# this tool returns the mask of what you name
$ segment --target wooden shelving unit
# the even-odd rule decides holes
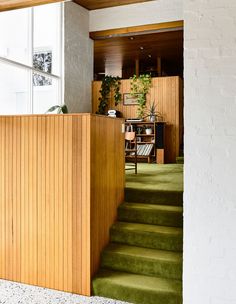
[[[155,143],[156,137],[156,123],[144,121],[140,122],[136,121],[126,121],[125,125],[126,127],[126,131],[135,131],[136,133],[137,142],[138,148],[138,156],[137,154],[138,159],[147,159],[148,163],[150,163],[156,160],[156,147],[155,149],[156,141]],[[152,133],[150,134],[146,134],[144,129],[148,128],[148,127],[152,129]],[[150,148],[151,146],[150,145],[154,146],[151,149],[151,153],[149,153]]]

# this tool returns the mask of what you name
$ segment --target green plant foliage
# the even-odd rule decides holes
[[[146,96],[148,93],[151,87],[152,83],[151,75],[147,74],[143,74],[138,77],[135,75],[131,78],[131,93],[133,96],[137,96],[137,101],[139,105],[138,107],[138,111],[137,113],[139,118],[143,118],[144,114],[145,114],[146,100]]]
[[[155,104],[154,100],[144,112],[145,117],[144,118],[150,117],[152,116],[159,117],[157,118],[162,119],[162,117],[161,113],[156,110],[157,108],[157,104]]]
[[[97,114],[100,114],[105,115],[106,113],[109,101],[109,95],[112,89],[113,89],[115,102],[115,105],[118,105],[121,100],[122,95],[121,95],[120,91],[121,79],[120,77],[115,77],[107,75],[102,80],[101,90],[99,91],[101,96],[100,97],[99,99],[100,103],[98,109]]]
[[[56,111],[57,109],[57,114],[61,114],[62,113],[64,114],[69,113],[68,108],[65,104],[63,105],[57,105],[53,106],[49,109],[48,109],[46,113],[50,113]]]
[[[157,113],[156,108],[156,104],[153,102],[152,102],[147,110],[147,114],[150,115],[156,115]]]

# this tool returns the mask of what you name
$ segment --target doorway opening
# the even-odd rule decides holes
[[[125,201],[118,208],[117,222],[111,227],[110,242],[103,252],[101,260],[101,268],[93,282],[93,288],[95,295],[118,299],[134,303],[182,303],[182,259],[183,237],[183,66],[183,22],[178,22],[161,24],[91,33],[94,43],[94,56],[93,113],[97,112],[101,98],[101,92],[104,76],[119,77],[121,100],[117,105],[112,89],[107,96],[107,107],[105,111],[108,115],[114,117],[118,116],[124,118],[126,169]],[[133,95],[132,88],[136,83],[134,79],[145,78],[150,79],[150,87],[145,97],[145,107],[144,115],[140,117],[140,109],[137,96]],[[152,106],[156,112],[153,119],[150,112]]]

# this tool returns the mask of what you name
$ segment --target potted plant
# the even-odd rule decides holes
[[[151,88],[152,82],[151,76],[148,74],[144,74],[137,77],[135,74],[131,79],[131,95],[137,97],[138,107],[138,111],[137,113],[139,118],[143,118],[143,117],[145,114],[146,100],[146,96]]]
[[[161,114],[159,113],[161,112],[156,111],[157,105],[158,104],[155,104],[154,100],[149,106],[145,112],[145,116],[146,114],[145,118],[147,118],[148,117],[150,121],[151,122],[155,122],[157,117],[162,118]]]
[[[99,92],[100,94],[99,101],[100,101],[98,109],[97,114],[104,115],[106,114],[108,106],[109,100],[109,95],[112,89],[113,89],[115,102],[115,105],[118,105],[121,100],[122,95],[121,94],[120,92],[121,78],[117,76],[117,77],[106,75],[103,79],[102,81],[101,88]]]
[[[61,113],[66,114],[68,113],[68,108],[65,104],[63,105],[58,105],[52,106],[52,107],[48,109],[46,113],[52,113],[56,111],[56,114],[63,114]]]
[[[153,130],[151,126],[147,125],[148,126],[144,126],[145,132],[148,136],[149,135],[153,134]]]

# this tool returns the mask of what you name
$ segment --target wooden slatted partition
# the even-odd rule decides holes
[[[106,244],[109,226],[115,218],[117,205],[123,200],[124,165],[123,160],[123,148],[120,155],[110,154],[116,145],[116,149],[123,147],[123,140],[121,130],[122,120],[117,120],[86,114],[76,115],[6,116],[0,116],[0,278],[65,291],[86,295],[90,295],[90,284],[93,271],[90,264],[100,256],[101,248]],[[106,210],[106,221],[97,222],[97,228],[92,221],[100,214],[100,210]],[[104,152],[114,165],[106,168],[106,162],[96,157]],[[111,182],[105,186],[105,191],[100,191],[100,178],[111,178]],[[95,238],[99,240],[99,245],[90,250]],[[99,128],[104,125],[103,134],[95,132],[94,128]],[[114,158],[119,159],[116,164]],[[109,197],[114,200],[108,202]],[[91,164],[95,164],[93,170]]]
[[[157,110],[163,115],[163,119],[166,123],[165,150],[165,158],[166,162],[176,162],[176,156],[179,156],[180,143],[182,145],[183,133],[183,99],[182,94],[183,88],[182,79],[178,76],[174,77],[157,77],[152,79],[152,87],[149,94],[147,96],[147,108],[151,101],[157,103]],[[123,102],[116,107],[114,105],[114,100],[115,99],[111,98],[110,105],[111,108],[115,108],[122,113],[122,117],[127,118],[133,118],[137,117],[137,106],[133,105],[125,106],[124,107]],[[101,87],[101,81],[93,81],[93,114],[98,110],[99,100],[100,95],[99,91]],[[130,84],[131,80],[121,80],[121,91],[122,95],[130,92]]]
[[[124,134],[121,133],[121,124],[117,123],[115,119],[111,120],[110,118],[101,116],[93,116],[91,123],[91,143],[94,151],[91,158],[91,176],[96,177],[91,180],[91,185],[92,189],[91,194],[91,235],[92,239],[91,246],[92,246],[91,251],[93,252],[91,270],[92,275],[98,270],[100,257],[100,253],[109,240],[109,230],[113,222],[115,221],[117,208],[120,202],[124,201],[123,191],[125,183],[124,171],[120,169],[125,167],[124,160]],[[113,188],[113,192],[109,190]]]

